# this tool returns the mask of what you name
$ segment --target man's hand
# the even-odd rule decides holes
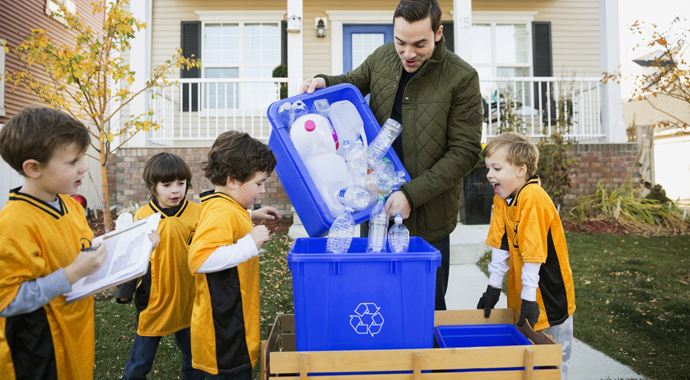
[[[493,309],[498,301],[501,293],[501,290],[488,285],[486,292],[482,296],[478,302],[477,309],[484,309],[485,313],[484,314],[485,319],[490,317],[491,309]]]
[[[278,220],[282,219],[281,213],[274,207],[267,206],[253,211],[251,213],[252,220]]]
[[[317,77],[319,78],[314,78],[308,79],[301,84],[298,90],[298,94],[306,92],[310,94],[313,93],[317,89],[326,87],[326,83],[324,78]]]
[[[534,328],[539,318],[540,313],[539,306],[536,302],[531,301],[527,301],[523,299],[521,309],[520,316],[517,325],[519,327],[523,327],[525,320],[529,321],[530,327]]]
[[[149,232],[148,237],[149,239],[152,243],[152,247],[153,249],[157,248],[160,243],[161,239],[159,234],[157,230],[152,229],[150,234]]]
[[[269,241],[269,232],[266,226],[260,225],[255,227],[249,232],[256,245],[258,251],[261,249],[262,245]]]
[[[100,269],[107,259],[107,252],[105,244],[101,244],[95,249],[90,249],[81,251],[73,263],[65,267],[64,270],[66,276],[71,286],[80,279],[93,273]]]
[[[404,193],[400,191],[396,191],[389,197],[386,203],[386,207],[389,217],[390,218],[394,218],[397,213],[401,214],[403,219],[407,219],[411,211],[408,201]]]

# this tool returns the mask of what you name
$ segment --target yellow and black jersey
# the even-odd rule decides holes
[[[259,316],[260,298],[258,257],[252,258],[235,267],[213,273],[195,273],[216,248],[234,244],[249,233],[253,227],[248,211],[226,194],[213,192],[201,193],[201,203],[202,211],[195,236],[190,248],[189,265],[191,271],[196,276],[196,296],[192,315],[191,334],[193,367],[212,374],[232,374],[249,369],[257,364],[260,341],[260,323]]]
[[[521,310],[522,272],[523,263],[541,263],[539,286],[537,290],[537,302],[540,308],[540,316],[534,330],[540,330],[563,323],[575,310],[574,287],[564,231],[558,214],[549,196],[540,186],[536,176],[529,179],[527,183],[509,203],[496,195],[494,199],[494,210],[486,245],[510,251],[507,298],[509,309]]]
[[[194,279],[188,267],[188,250],[195,232],[201,211],[201,205],[184,200],[179,206],[169,209],[160,208],[153,200],[147,205],[138,210],[134,218],[136,220],[147,217],[157,212],[161,212],[161,220],[158,229],[161,239],[159,246],[152,252],[147,273],[139,282],[135,295],[135,305],[140,311],[137,334],[141,336],[162,336],[174,333],[180,330],[190,327],[195,291]]]
[[[8,202],[0,213],[0,310],[4,310],[15,298],[22,283],[46,276],[71,264],[82,249],[90,246],[94,235],[87,223],[83,207],[74,199],[65,195],[58,195],[61,211],[57,210],[42,200],[21,192],[18,188],[11,191]],[[94,362],[94,304],[93,296],[66,306],[64,296],[58,296],[42,307],[30,313],[0,319],[0,379],[92,379]]]

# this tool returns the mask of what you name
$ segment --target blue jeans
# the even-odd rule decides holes
[[[214,375],[204,372],[205,376],[204,380],[252,380],[252,368],[247,370],[230,375],[218,374],[220,375]]]
[[[160,336],[156,337],[147,337],[136,334],[130,353],[128,360],[124,368],[125,373],[121,380],[133,380],[146,379],[147,374],[150,372],[161,338]],[[182,355],[182,379],[189,380],[203,380],[205,376],[203,372],[192,367],[190,329],[186,328],[175,333],[175,337],[176,343]]]

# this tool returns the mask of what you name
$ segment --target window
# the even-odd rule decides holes
[[[72,14],[76,12],[76,5],[74,0],[46,0],[46,6],[45,11],[46,15],[50,16],[59,10],[59,8],[63,6],[67,8],[68,11]],[[61,17],[53,17],[58,21],[65,24],[65,20]]]
[[[280,20],[273,22],[203,22],[202,52],[203,66],[202,78],[271,78],[273,71],[281,62]],[[264,108],[276,99],[278,87],[275,83],[234,83],[209,83],[202,88],[203,107],[207,109],[240,108]]]

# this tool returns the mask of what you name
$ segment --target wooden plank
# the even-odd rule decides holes
[[[501,371],[479,372],[456,372],[434,373],[421,373],[420,380],[523,380],[523,375],[524,371],[520,370],[514,371]],[[410,374],[380,374],[378,375],[346,375],[324,376],[319,376],[318,380],[410,380]],[[542,369],[534,371],[533,380],[561,380],[560,370],[554,369]],[[280,380],[300,380],[300,376],[280,376]]]
[[[470,310],[448,311],[435,311],[435,326],[446,325],[461,325],[484,324],[513,324],[517,321],[513,309],[494,309],[488,319],[484,318],[484,310]]]
[[[260,358],[262,365],[261,363],[260,370],[260,379],[262,380],[266,379],[266,366],[263,364],[267,362],[266,361],[267,353],[266,355],[267,349],[266,345],[267,341],[264,340],[260,342]]]
[[[414,353],[413,364],[413,368],[414,366],[413,373],[413,379],[416,380],[420,380],[421,375],[421,371],[422,361],[421,354],[420,352],[416,352]]]
[[[280,316],[281,326],[281,331],[285,332],[288,331],[295,331],[295,322],[294,315],[292,314],[283,314]]]
[[[296,349],[296,338],[294,333],[283,333],[281,336],[281,345],[282,351],[295,351]]]
[[[524,380],[533,380],[534,378],[534,351],[529,348],[525,350],[525,361]]]
[[[343,351],[297,352],[274,352],[270,354],[271,365],[270,374],[289,374],[300,373],[300,355],[309,355],[309,365],[311,373],[399,371],[413,371],[413,354],[418,351],[422,356],[422,370],[432,370],[519,367],[524,365],[524,348],[533,348],[535,355],[535,366],[560,366],[562,361],[562,353],[559,345],[541,345],[537,346],[514,346],[492,347],[434,349],[410,350],[412,349],[394,350]]]
[[[307,380],[308,368],[308,356],[306,355],[301,355],[300,358],[300,380]]]

